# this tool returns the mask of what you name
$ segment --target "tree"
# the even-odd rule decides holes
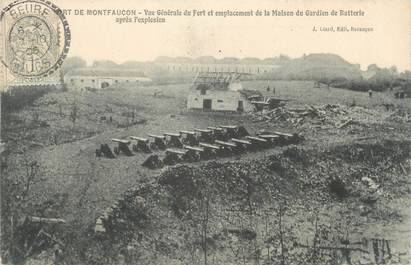
[[[70,112],[70,120],[71,120],[73,124],[73,128],[75,125],[76,120],[77,122],[78,116],[78,108],[76,104],[73,104]]]
[[[201,224],[202,228],[201,239],[202,237],[202,246],[204,257],[204,265],[207,265],[208,249],[208,227],[210,219],[210,202],[207,194],[205,197],[200,200],[202,212]]]
[[[63,108],[62,104],[60,104],[58,105],[59,111],[59,116],[62,117],[64,116],[63,112]]]
[[[101,61],[94,61],[92,65],[92,67],[97,68],[119,68],[119,65],[116,63],[112,61],[108,60],[105,60]]]
[[[279,60],[282,61],[288,61],[292,59],[288,56],[289,55],[280,54],[278,57]]]
[[[87,66],[87,64],[85,60],[79,57],[67,57],[61,67],[63,76],[69,72],[70,71],[75,69],[82,68]]]
[[[86,67],[87,65],[85,60],[79,57],[67,57],[59,70],[59,75],[61,83],[62,85],[63,83],[63,90],[66,90],[67,88],[66,84],[64,82],[64,76],[69,72],[75,69]]]
[[[398,73],[398,68],[395,66],[391,66],[389,69],[393,75],[397,75]]]
[[[2,231],[1,235],[2,247],[2,257],[14,262],[26,255],[25,250],[21,245],[21,236],[21,232],[18,228],[25,216],[32,214],[34,210],[31,204],[33,199],[32,186],[42,181],[40,174],[40,166],[38,162],[27,157],[23,157],[14,160],[1,169],[1,207],[2,211],[1,218],[1,227]]]
[[[38,106],[36,106],[33,110],[32,114],[33,120],[34,124],[35,123],[39,122],[40,115],[40,111]]]
[[[371,64],[367,67],[367,71],[377,71],[381,69],[375,64]]]
[[[400,76],[401,78],[411,80],[411,71],[407,70],[403,72],[400,74]]]

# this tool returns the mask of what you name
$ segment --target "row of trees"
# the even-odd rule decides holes
[[[406,84],[411,82],[411,71],[399,72],[396,66],[393,66],[389,68],[381,68],[374,64],[370,64],[365,73],[366,78],[361,79],[357,80],[336,80],[335,85],[336,87],[347,88],[354,90],[361,91],[365,91],[370,89],[376,91],[382,91]]]

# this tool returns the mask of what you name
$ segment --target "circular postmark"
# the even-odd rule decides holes
[[[71,37],[69,26],[62,10],[48,0],[17,0],[6,6],[0,13],[0,21],[2,28],[2,35],[4,39],[4,53],[0,61],[15,75],[28,78],[32,78],[44,77],[52,74],[60,67],[67,55],[69,49]]]

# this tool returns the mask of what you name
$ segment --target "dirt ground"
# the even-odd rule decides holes
[[[9,121],[1,131],[12,152],[8,154],[9,174],[20,174],[22,160],[37,160],[43,181],[33,184],[31,192],[35,209],[43,207],[52,198],[65,198],[41,213],[50,217],[64,218],[75,230],[90,231],[104,211],[123,196],[126,191],[143,183],[154,183],[168,172],[168,167],[156,170],[150,170],[140,165],[149,155],[135,152],[131,158],[121,154],[116,159],[96,158],[95,151],[101,144],[106,143],[113,147],[117,145],[109,139],[113,138],[126,139],[130,136],[147,137],[148,133],[159,134],[218,125],[243,125],[252,135],[261,130],[300,133],[306,140],[298,146],[304,150],[327,152],[335,147],[362,144],[378,144],[386,140],[394,140],[409,145],[411,130],[411,99],[396,100],[390,92],[375,93],[371,99],[367,93],[325,87],[313,88],[313,82],[303,81],[247,81],[242,85],[248,89],[258,89],[265,95],[287,100],[281,111],[241,114],[201,113],[185,110],[185,99],[189,84],[153,85],[137,87],[121,84],[108,90],[92,92],[55,92],[47,94],[36,101],[34,105],[8,117]],[[296,200],[313,199],[322,219],[345,211],[355,216],[355,220],[362,223],[354,233],[356,238],[380,238],[388,240],[396,258],[391,261],[404,264],[409,257],[411,232],[410,205],[410,176],[411,161],[409,157],[400,163],[390,162],[396,170],[380,173],[400,179],[398,183],[393,180],[388,190],[381,189],[384,195],[371,207],[350,197],[344,200],[330,199],[324,204],[313,195],[304,197],[299,189]],[[263,161],[274,155],[281,155],[288,147],[269,149],[216,160],[220,163]],[[337,174],[338,170],[351,170],[349,161],[339,168],[337,159],[330,164],[322,163],[320,159],[314,160],[315,164],[306,167],[314,169],[311,173],[320,174],[322,168],[329,174]],[[157,264],[168,263],[177,258],[174,253],[169,255],[163,254]],[[290,220],[304,220],[307,211],[296,211],[295,216],[289,215]],[[189,164],[195,167],[203,167],[214,161],[205,161]],[[297,114],[314,108],[317,114]],[[161,216],[166,216],[173,220],[178,217],[156,212]],[[361,171],[368,167],[373,164],[362,164]],[[255,262],[250,260],[239,260],[245,264]],[[386,163],[385,159],[375,158],[382,163]],[[165,228],[164,233],[175,234]],[[191,264],[200,263],[201,257],[196,255],[199,260]],[[362,175],[372,177],[373,172]],[[271,90],[275,86],[275,96]],[[158,207],[162,211],[168,207]],[[375,168],[384,168],[380,164]],[[165,154],[159,152],[160,157]]]

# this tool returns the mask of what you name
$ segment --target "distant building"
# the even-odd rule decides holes
[[[159,63],[155,64],[162,69],[172,73],[185,72],[227,72],[240,73],[257,74],[268,73],[272,72],[278,68],[278,66],[272,65],[262,65],[240,64],[223,64],[221,63],[205,64],[181,63]]]
[[[167,57],[159,57],[154,62],[155,66],[164,71],[171,73],[190,72],[194,73],[199,72],[208,72],[212,73],[221,72],[225,72],[249,74],[260,74],[273,72],[278,68],[282,66],[273,62],[275,61],[269,59],[263,60],[256,58],[249,58],[239,59],[231,57],[227,57],[219,60],[210,56],[204,56],[194,59],[187,57],[179,57],[175,58]]]
[[[187,108],[208,111],[232,111],[237,112],[250,111],[254,109],[254,107],[248,99],[242,88],[239,78],[239,74],[227,73],[199,73],[194,80],[193,85],[190,89],[187,99]]]
[[[128,70],[112,69],[81,68],[71,71],[66,74],[64,78],[64,82],[69,89],[77,90],[102,89],[110,87],[114,84],[121,83],[132,83],[149,82],[152,80],[144,75],[146,74],[139,71]]]

